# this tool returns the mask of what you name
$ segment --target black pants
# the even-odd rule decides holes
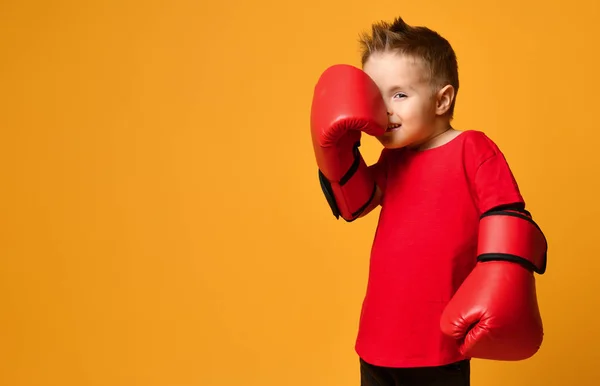
[[[391,368],[375,366],[365,362],[364,360],[360,359],[361,386],[470,386],[470,361],[466,360],[442,366],[434,367],[406,368]]]

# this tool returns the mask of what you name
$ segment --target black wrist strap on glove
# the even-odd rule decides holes
[[[338,219],[341,215],[341,211],[336,200],[332,184],[319,169],[318,171],[319,181],[323,193],[336,219]],[[362,162],[362,158],[358,148],[360,147],[360,142],[357,142],[353,148],[354,159],[352,164],[337,184],[340,189],[344,189],[344,187],[356,174],[360,167]],[[375,196],[377,190],[377,186],[373,180],[373,186],[372,191],[366,202],[351,213],[351,218],[345,218],[346,222],[351,222],[357,219],[362,213],[371,203]],[[350,193],[348,196],[352,196]]]
[[[520,264],[527,269],[538,274],[545,274],[547,262],[547,242],[543,233],[523,204],[514,204],[494,208],[484,213],[480,219],[477,259],[479,262],[494,261],[509,261]]]

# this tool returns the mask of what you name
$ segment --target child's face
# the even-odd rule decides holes
[[[380,90],[387,107],[389,121],[388,132],[376,138],[387,148],[397,148],[419,144],[431,136],[436,131],[436,95],[429,81],[423,65],[413,58],[390,52],[372,54],[363,67],[363,69],[374,81]]]

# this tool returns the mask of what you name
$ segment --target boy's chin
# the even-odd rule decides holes
[[[387,149],[398,149],[404,147],[408,145],[404,140],[395,135],[382,135],[384,136],[377,137],[377,138],[382,145]]]

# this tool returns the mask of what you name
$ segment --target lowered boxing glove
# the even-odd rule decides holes
[[[320,77],[314,89],[310,119],[312,141],[318,167],[321,187],[336,218],[342,217],[347,221],[351,221],[359,217],[364,210],[368,207],[376,193],[376,184],[359,150],[361,136],[362,132],[375,136],[385,133],[388,122],[387,110],[377,85],[365,72],[353,66],[340,64],[329,67]]]
[[[499,210],[485,213],[480,220],[477,257],[478,263],[456,292],[442,314],[440,325],[444,333],[460,341],[460,351],[462,355],[473,358],[514,361],[527,359],[538,351],[543,341],[543,324],[538,305],[534,273],[543,274],[546,269],[547,242],[541,230],[526,211]]]

